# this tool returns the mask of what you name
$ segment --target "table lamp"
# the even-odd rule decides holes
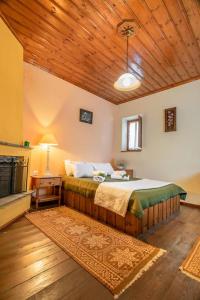
[[[57,146],[58,144],[53,134],[45,134],[42,138],[39,143],[43,148],[44,149],[47,151],[47,154],[46,167],[44,175],[46,176],[50,176],[52,175],[50,171],[49,165],[50,159],[50,147],[53,146]]]

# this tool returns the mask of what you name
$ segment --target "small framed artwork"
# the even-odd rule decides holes
[[[85,110],[86,109],[80,109],[80,122],[89,123],[87,124],[92,124],[93,120],[93,112]]]
[[[177,131],[176,130],[176,107],[171,108],[165,109],[165,132]]]

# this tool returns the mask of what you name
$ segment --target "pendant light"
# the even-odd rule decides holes
[[[123,92],[135,90],[140,87],[141,83],[136,77],[135,75],[129,72],[128,59],[128,49],[129,37],[135,34],[135,29],[132,24],[130,26],[130,21],[128,20],[126,21],[124,21],[118,25],[118,30],[121,36],[126,37],[126,58],[127,68],[127,72],[121,75],[120,76],[114,84],[114,88],[120,91],[125,91]],[[120,32],[119,30],[120,28]]]

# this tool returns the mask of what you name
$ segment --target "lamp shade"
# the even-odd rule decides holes
[[[44,145],[46,145],[57,146],[58,144],[53,134],[45,134],[41,139],[39,143],[39,144]]]
[[[141,84],[141,83],[133,74],[129,73],[125,73],[121,75],[114,84],[114,88],[120,91],[130,91],[138,88]]]

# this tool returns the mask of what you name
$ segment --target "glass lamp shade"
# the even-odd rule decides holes
[[[53,134],[45,134],[41,139],[39,143],[41,145],[57,146],[58,144]]]
[[[125,73],[121,75],[114,84],[114,88],[120,91],[130,91],[136,89],[140,87],[141,83],[133,74],[129,73]]]

